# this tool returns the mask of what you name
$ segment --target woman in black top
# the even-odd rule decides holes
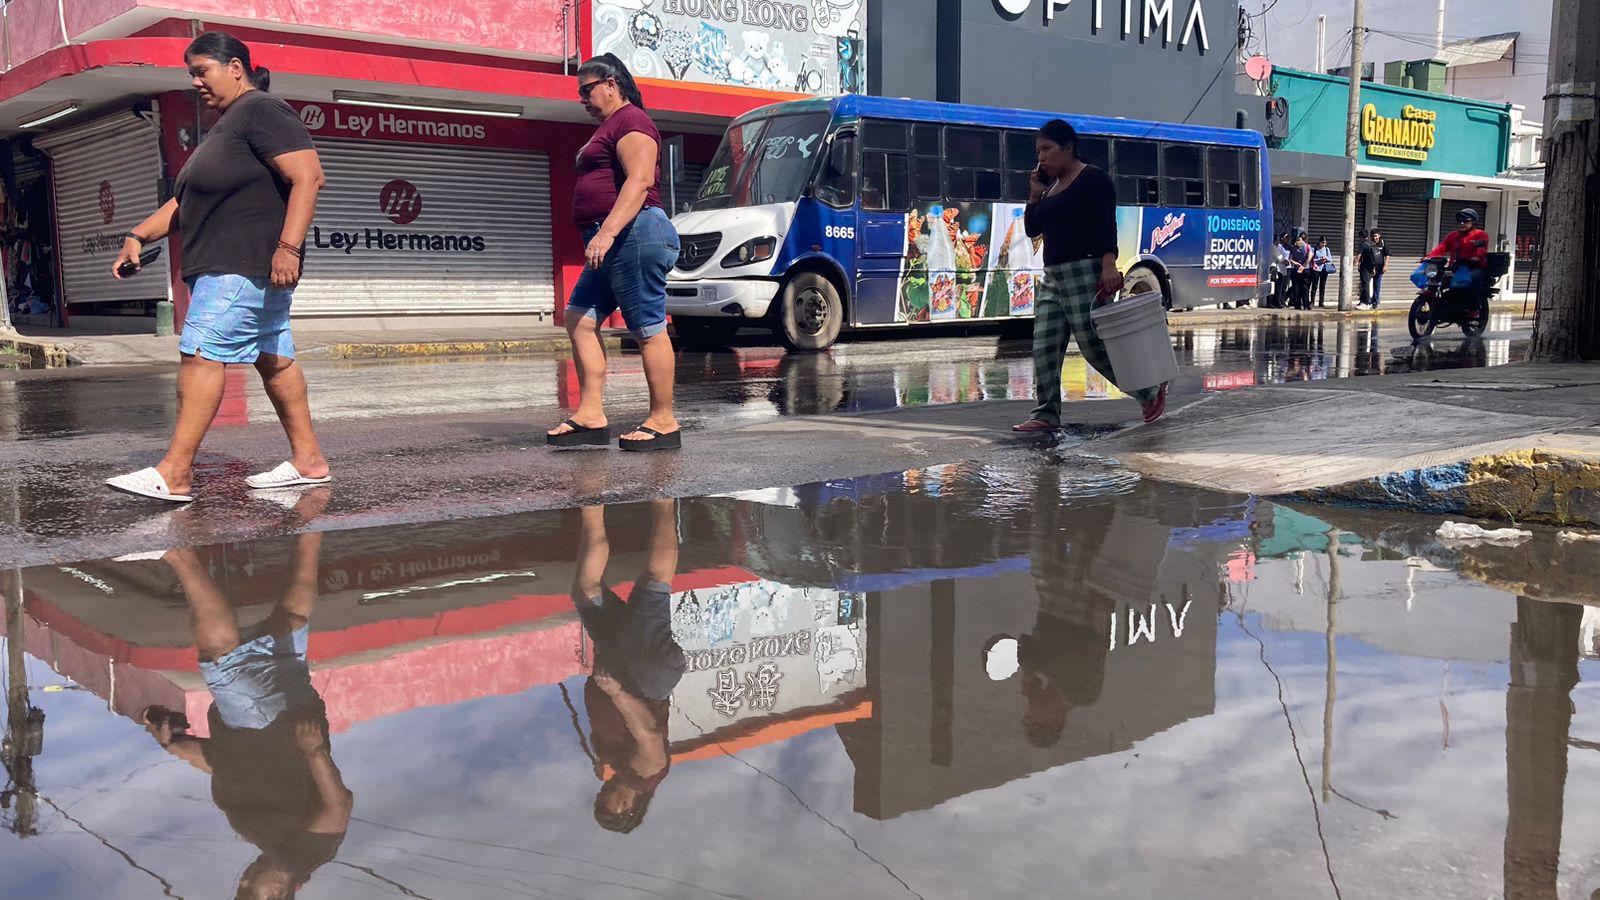
[[[1033,350],[1037,403],[1030,419],[1012,430],[1026,433],[1054,431],[1060,427],[1061,375],[1067,344],[1075,335],[1085,360],[1114,383],[1116,379],[1102,341],[1098,337],[1090,315],[1099,295],[1109,296],[1122,288],[1123,278],[1117,267],[1118,254],[1115,187],[1107,172],[1084,163],[1076,154],[1077,135],[1073,126],[1062,120],[1051,120],[1040,129],[1036,142],[1039,165],[1032,174],[1030,199],[1025,212],[1025,230],[1030,237],[1043,236],[1045,273],[1035,301]],[[1132,392],[1142,405],[1145,422],[1154,422],[1163,412],[1167,385]]]
[[[211,31],[197,37],[185,52],[185,63],[201,100],[221,114],[179,173],[173,198],[128,233],[112,269],[117,278],[124,264],[137,271],[144,246],[181,232],[182,275],[189,288],[189,304],[179,345],[178,406],[174,433],[164,458],[154,466],[107,480],[110,487],[172,503],[191,501],[194,458],[222,400],[226,364],[251,364],[256,368],[289,439],[292,457],[273,469],[245,479],[251,489],[267,489],[328,482],[330,473],[311,424],[305,376],[296,361],[289,323],[291,296],[302,274],[304,243],[325,178],[309,132],[290,105],[268,93],[270,72],[252,64],[249,49],[235,37]]]

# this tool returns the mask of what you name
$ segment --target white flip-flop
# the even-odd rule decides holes
[[[178,503],[192,502],[193,496],[172,493],[163,476],[153,466],[141,470],[107,479],[105,484],[113,488],[144,497]]]
[[[312,478],[302,475],[291,462],[286,461],[270,471],[250,476],[245,480],[249,487],[258,490],[275,489],[306,485],[316,485],[329,483],[332,479],[331,475],[318,478]]]

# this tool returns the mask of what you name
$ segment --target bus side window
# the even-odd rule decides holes
[[[862,153],[861,206],[862,210],[905,212],[911,208],[909,161],[905,154],[869,150]]]
[[[851,206],[855,200],[856,169],[854,148],[855,140],[853,133],[842,132],[835,135],[831,143],[828,156],[818,177],[814,193],[817,199],[829,205],[842,208]]]
[[[1117,138],[1114,142],[1113,173],[1117,191],[1118,203],[1124,205],[1156,205],[1160,203],[1158,151],[1155,142]]]
[[[1005,136],[1005,200],[1013,202],[1026,202],[1030,194],[1030,174],[1037,166],[1036,133],[1029,131],[1008,131]]]
[[[1207,148],[1207,187],[1209,195],[1208,206],[1215,208],[1240,208],[1244,206],[1244,187],[1242,179],[1240,162],[1241,152],[1237,149],[1221,147]]]
[[[920,200],[940,200],[943,194],[942,151],[940,136],[941,129],[937,124],[913,125],[913,151],[915,156],[913,170],[913,196]]]
[[[1107,139],[1098,137],[1086,137],[1080,135],[1077,145],[1077,156],[1085,163],[1099,168],[1105,171],[1110,172],[1109,149],[1109,143]]]
[[[1260,176],[1258,168],[1258,151],[1253,149],[1244,152],[1242,158],[1242,180],[1244,191],[1243,207],[1249,209],[1260,209]]]
[[[998,200],[1002,199],[1004,179],[1001,170],[1001,132],[993,129],[951,126],[946,128],[946,193],[944,199],[953,201],[974,200]]]
[[[1205,205],[1205,187],[1202,148],[1197,145],[1181,143],[1168,143],[1163,146],[1162,173],[1163,182],[1162,201],[1164,205],[1172,207],[1201,207]]]

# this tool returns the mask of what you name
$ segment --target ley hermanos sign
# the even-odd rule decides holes
[[[1145,41],[1159,34],[1163,44],[1172,45],[1182,0],[1076,0],[1081,5],[1091,6],[1092,28],[1096,34],[1104,30],[1108,6],[1113,17],[1120,13],[1121,37],[1126,38],[1136,34]],[[1188,0],[1187,12],[1183,19],[1176,46],[1181,51],[1193,41],[1203,53],[1211,50],[1201,0]],[[992,0],[1002,13],[1012,17],[1022,16],[1035,5],[1035,0]],[[1047,26],[1054,22],[1058,14],[1071,6],[1074,0],[1037,0],[1042,5],[1044,21]]]

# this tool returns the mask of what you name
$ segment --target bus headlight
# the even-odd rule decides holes
[[[727,254],[720,262],[722,268],[734,268],[772,259],[776,248],[777,238],[773,236],[763,236],[742,243]]]

